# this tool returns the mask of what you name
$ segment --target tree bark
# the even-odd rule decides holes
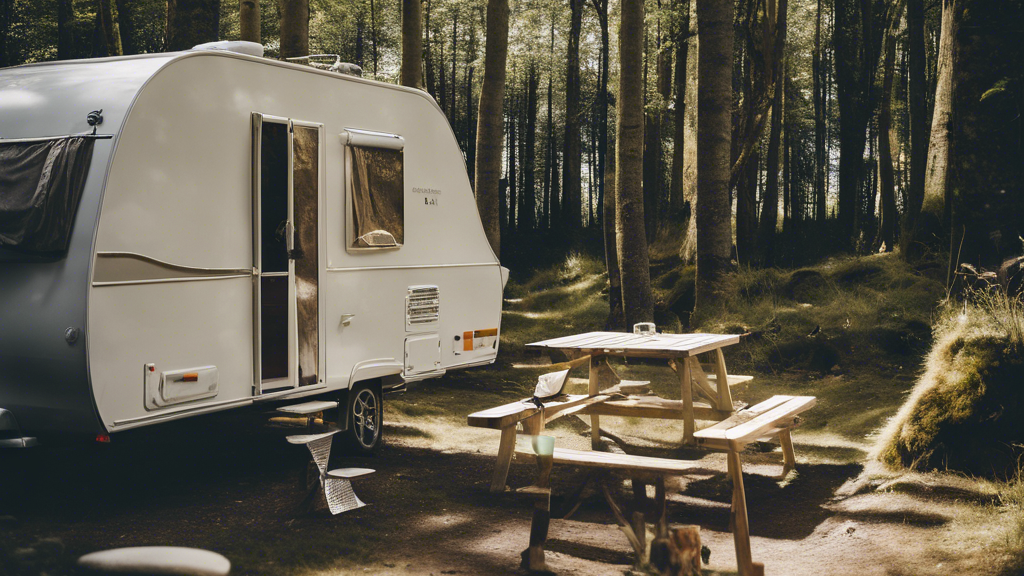
[[[926,86],[925,69],[926,62],[924,34],[924,13],[923,0],[907,0],[908,51],[909,61],[908,88],[910,124],[910,163],[909,186],[903,222],[901,224],[901,243],[912,237],[914,228],[923,203],[926,167],[928,150],[928,113],[925,97]],[[905,257],[908,253],[904,250],[900,250]]]
[[[815,129],[814,197],[815,211],[814,217],[819,227],[824,225],[826,217],[826,199],[825,176],[827,168],[827,161],[825,145],[826,139],[826,130],[824,108],[824,83],[820,80],[823,74],[821,33],[822,19],[822,0],[817,0],[817,6],[814,39],[814,50],[812,58],[813,98]]]
[[[74,39],[72,25],[75,19],[73,0],[58,0],[58,35],[57,60],[68,60],[74,58],[73,49]],[[0,68],[14,64],[7,54],[8,40],[8,28],[12,14],[13,0],[0,0]]]
[[[891,109],[895,62],[897,28],[903,8],[903,2],[898,0],[893,7],[889,25],[886,33],[884,48],[882,98],[878,118],[878,160],[879,192],[881,203],[881,219],[878,229],[878,236],[873,244],[874,252],[884,246],[885,251],[893,251],[895,240],[896,219],[895,186],[895,172],[892,155],[891,133],[892,113]]]
[[[176,51],[187,50],[198,44],[219,40],[220,8],[220,0],[167,0],[166,41],[167,51]]]
[[[959,31],[960,13],[963,9],[960,0],[943,0],[939,49],[937,54],[938,74],[935,91],[933,116],[928,150],[922,207],[912,232],[903,245],[909,260],[917,260],[927,248],[942,248],[941,239],[947,224],[944,215],[947,197],[950,193],[951,133],[953,121],[958,49],[957,36]]]
[[[262,43],[261,34],[261,17],[260,0],[239,0],[240,40],[258,43]]]
[[[609,330],[620,330],[626,327],[622,303],[622,292],[620,271],[616,243],[616,200],[615,196],[616,182],[614,159],[614,150],[608,168],[605,174],[608,181],[606,185],[610,193],[604,197],[604,212],[603,231],[606,265],[609,282],[609,313],[605,327]]]
[[[580,71],[579,50],[582,16],[583,0],[569,0],[571,13],[569,34],[567,41],[566,90],[566,105],[565,128],[563,146],[562,187],[565,200],[563,211],[564,223],[569,231],[574,232],[580,228],[582,216],[581,166],[580,137]],[[572,238],[575,243],[579,238]]]
[[[674,106],[674,133],[670,191],[670,211],[673,218],[680,218],[685,205],[684,184],[684,150],[686,135],[685,122],[687,79],[687,65],[689,38],[689,0],[685,0],[677,17],[674,62]]]
[[[98,17],[99,17],[106,49],[107,56],[118,56],[122,55],[122,49],[119,31],[117,26],[117,22],[114,18],[111,2],[114,0],[98,0]]]
[[[425,14],[424,29],[423,56],[426,79],[426,86],[428,93],[436,99],[437,97],[433,62],[431,49],[430,32],[431,0],[426,0],[427,4]]]
[[[402,85],[419,89],[423,89],[423,81],[422,8],[420,0],[402,0],[402,50],[401,81]]]
[[[597,120],[598,124],[597,147],[597,166],[598,192],[600,206],[598,216],[603,220],[607,218],[604,212],[604,207],[608,205],[606,201],[606,191],[613,189],[606,186],[607,179],[605,178],[607,159],[608,136],[607,132],[608,120],[608,90],[610,43],[610,38],[608,20],[608,0],[591,0],[594,6],[598,16],[601,35],[601,66],[599,74],[597,101]],[[606,252],[608,247],[606,242]]]
[[[500,257],[500,227],[498,211],[503,139],[502,131],[506,65],[508,44],[508,23],[509,11],[508,0],[488,0],[487,6],[484,75],[479,103],[476,148],[475,188],[478,207],[486,235],[494,253]]]
[[[687,80],[685,94],[684,128],[685,136],[683,144],[683,191],[684,201],[689,209],[689,215],[683,240],[680,251],[681,260],[686,264],[696,263],[696,216],[698,164],[697,130],[698,118],[698,65],[699,53],[698,20],[696,13],[696,0],[689,0],[689,13],[688,20],[689,32],[686,71]]]
[[[280,0],[280,56],[282,60],[289,58],[305,56],[309,55],[309,0]]]
[[[870,90],[880,47],[875,32],[875,17],[871,0],[837,0],[835,7],[835,31],[833,36],[835,51],[835,61],[840,130],[838,232],[842,241],[848,249],[856,246],[858,216],[864,164],[863,155],[866,142],[867,125],[870,119]]]
[[[771,125],[767,155],[767,175],[758,230],[758,249],[762,263],[770,264],[774,257],[774,243],[778,220],[780,157],[781,138],[784,120],[783,110],[785,74],[784,59],[787,34],[788,0],[778,0],[773,63],[775,68],[772,72],[775,89],[771,118]]]
[[[526,119],[525,127],[524,170],[524,197],[525,201],[523,225],[526,230],[533,230],[536,226],[536,196],[535,181],[536,159],[536,126],[538,99],[539,77],[535,61],[531,60],[528,69]]]
[[[117,17],[122,54],[127,55],[133,55],[139,53],[135,39],[136,35],[136,31],[133,11],[135,7],[132,0],[116,0],[116,4],[118,15]]]
[[[717,303],[721,303],[726,294],[732,241],[729,191],[731,143],[731,121],[733,50],[732,18],[734,7],[732,0],[696,0],[700,46],[698,58],[699,108],[697,143],[700,169],[697,176],[697,260],[695,314],[702,314]]]
[[[643,167],[643,136],[644,122],[642,86],[644,8],[642,0],[621,0],[619,41],[620,63],[616,155],[616,243],[621,276],[623,309],[627,328],[635,323],[653,320],[653,300],[651,288],[648,250],[644,228],[644,213],[642,179]]]

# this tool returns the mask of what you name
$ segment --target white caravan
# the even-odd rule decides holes
[[[338,406],[338,423],[357,446],[370,451],[379,443],[382,392],[453,369],[492,363],[497,355],[502,289],[507,278],[485,237],[461,152],[447,120],[431,97],[422,91],[221,49],[28,65],[0,71],[0,446],[26,446],[45,435],[103,435],[199,414],[268,402],[303,400],[292,411],[306,414]]]

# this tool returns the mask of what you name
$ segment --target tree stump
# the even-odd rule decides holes
[[[658,537],[652,542],[650,556],[650,563],[662,576],[698,576],[702,575],[701,564],[701,552],[700,527],[695,525],[688,525],[671,529],[667,537]]]

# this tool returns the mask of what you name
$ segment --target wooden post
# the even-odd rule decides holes
[[[543,572],[549,571],[545,561],[544,546],[548,533],[550,517],[550,490],[545,493],[538,493],[534,504],[534,508],[530,534],[529,548],[521,553],[522,567],[530,571]]]
[[[779,433],[779,437],[782,448],[784,459],[784,468],[781,477],[785,477],[791,470],[795,469],[795,454],[790,431],[790,428],[783,428]]]
[[[694,435],[695,427],[694,420],[692,388],[690,362],[695,362],[696,358],[689,357],[681,359],[681,368],[678,372],[680,384],[684,415],[684,433],[683,444],[695,444]]]
[[[724,357],[721,347],[715,350],[716,356],[716,367],[717,383],[719,396],[718,409],[726,411],[733,411],[733,404]]]
[[[733,529],[739,576],[754,576],[758,573],[752,560],[749,536],[749,529],[745,498],[742,475],[742,469],[739,454],[734,451],[729,451],[727,455],[728,461],[728,471],[733,483],[732,504],[730,518]],[[763,565],[760,572],[763,573]]]
[[[658,515],[655,532],[657,538],[662,538],[667,537],[668,533],[667,510],[667,500],[665,482],[665,477],[659,475],[656,480],[655,488],[656,496],[656,507]]]
[[[516,425],[511,425],[501,430],[501,436],[495,468],[490,488],[490,492],[494,493],[503,492],[505,489],[507,476],[511,460],[514,453],[517,432]]]
[[[602,365],[605,361],[604,355],[593,353],[590,358],[589,381],[589,388],[588,392],[590,396],[595,396],[603,388],[604,380],[603,376]],[[598,415],[591,415],[591,431],[592,449],[597,451],[600,447],[600,419]]]

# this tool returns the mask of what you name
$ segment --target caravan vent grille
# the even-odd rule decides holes
[[[407,329],[437,323],[439,319],[439,288],[435,286],[413,286],[408,288],[407,301]]]

